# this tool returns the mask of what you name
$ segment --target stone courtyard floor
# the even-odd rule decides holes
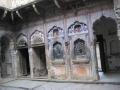
[[[108,74],[104,75],[103,73],[100,73],[100,80],[98,81],[82,82],[77,83],[63,82],[55,82],[39,81],[27,80],[23,79],[15,80],[9,79],[7,82],[7,79],[5,83],[5,81],[3,82],[1,82],[0,86],[0,90],[120,90],[120,74],[116,74],[112,73],[113,74]]]
[[[1,84],[0,89],[1,90],[120,90],[120,85],[116,84],[92,84],[94,83],[90,84],[88,84],[82,83],[84,84],[80,83],[64,83],[48,82],[38,81],[22,80],[14,80],[16,81],[12,81],[7,83]]]

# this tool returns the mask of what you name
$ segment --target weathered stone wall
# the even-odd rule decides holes
[[[42,32],[44,36],[44,42],[40,43],[42,44],[43,43],[45,44],[46,58],[48,73],[48,77],[51,79],[62,79],[66,80],[75,79],[75,80],[82,79],[88,79],[92,78],[93,79],[97,79],[97,74],[95,50],[95,44],[94,40],[95,38],[93,34],[93,23],[101,17],[101,16],[110,17],[114,19],[115,19],[114,15],[113,4],[109,3],[99,3],[101,4],[97,4],[88,8],[85,8],[78,10],[69,11],[63,14],[63,12],[56,11],[57,13],[51,15],[50,11],[48,10],[47,14],[46,12],[46,17],[45,19],[39,18],[41,17],[31,18],[29,16],[29,22],[24,22],[16,26],[15,38],[16,37],[21,33],[23,34],[27,37],[28,49],[29,54],[30,56],[31,76],[33,79],[34,75],[33,69],[35,65],[33,62],[35,58],[33,58],[33,51],[31,43],[31,37],[32,33],[36,31],[36,30]],[[87,58],[81,58],[75,61],[72,56],[73,56],[72,52],[73,48],[73,42],[79,38],[84,40],[87,48]],[[76,35],[75,33],[69,35],[68,30],[69,26],[74,24],[75,21],[86,24],[88,29],[88,32],[80,33]],[[105,38],[107,42],[107,52],[106,50],[107,59],[106,63],[108,67],[108,69],[112,70],[116,70],[115,65],[116,67],[116,61],[114,62],[115,61],[111,58],[109,58],[110,54],[110,44],[111,40],[115,39],[114,36],[105,36]],[[54,61],[53,58],[52,53],[53,45],[56,41],[60,43],[61,43],[63,54],[63,58]],[[60,36],[50,37],[48,37],[48,32],[54,28],[60,28],[58,27],[62,28],[59,30],[62,30]],[[102,4],[102,8],[101,6]]]
[[[14,62],[16,62],[12,60],[14,60],[13,57],[14,42],[12,35],[13,35],[12,31],[12,27],[8,24],[3,22],[0,22],[0,79],[3,78],[9,78],[14,76]],[[8,45],[5,45],[6,44]]]

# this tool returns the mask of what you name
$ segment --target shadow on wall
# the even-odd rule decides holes
[[[8,37],[4,36],[3,35],[0,39],[0,65],[1,71],[0,69],[1,73],[0,71],[1,75],[1,77],[4,78],[9,77],[11,73],[12,72],[8,71],[8,67],[11,68],[8,66],[11,66],[11,63],[9,59],[9,43],[10,41]]]
[[[96,38],[96,43],[99,43],[100,55],[102,70],[106,72],[107,71],[120,71],[120,59],[119,61],[120,57],[120,40],[118,40],[117,33],[117,25],[116,21],[112,18],[110,17],[102,16],[94,22],[93,25],[94,34]]]

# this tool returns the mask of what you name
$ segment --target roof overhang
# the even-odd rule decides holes
[[[15,11],[21,8],[25,7],[29,5],[34,4],[38,2],[43,1],[44,0],[0,0],[0,8],[5,9],[9,11]]]

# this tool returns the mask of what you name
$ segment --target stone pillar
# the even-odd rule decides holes
[[[15,54],[16,56],[16,50],[14,48],[14,43],[12,39],[10,42],[10,54],[11,58],[10,56],[11,60],[12,68],[11,66],[12,72],[11,73],[13,78],[17,77],[16,76],[15,72],[16,74],[15,62],[16,64]]]
[[[33,49],[31,48],[28,49],[29,57],[30,66],[30,70],[31,78],[35,77],[34,76],[33,69],[34,68],[33,61],[34,60],[33,56],[32,52],[33,54]]]
[[[70,80],[71,79],[71,75],[72,71],[71,72],[72,68],[71,70],[70,56],[70,44],[69,39],[67,33],[67,24],[66,17],[67,17],[66,13],[64,13],[64,17],[63,22],[64,28],[65,32],[64,30],[65,38],[64,36],[65,40],[65,49],[64,47],[65,55],[65,62],[66,70],[66,74],[67,80]]]
[[[117,31],[117,34],[120,41],[120,0],[113,0],[114,2],[114,10],[116,18],[117,24],[117,29],[118,27]]]
[[[13,63],[14,71],[14,78],[17,78],[18,74],[19,70],[18,72],[18,60],[19,62],[18,58],[19,59],[18,55],[18,51],[16,50],[14,50],[13,53],[12,59],[14,60],[11,60],[15,63]]]

